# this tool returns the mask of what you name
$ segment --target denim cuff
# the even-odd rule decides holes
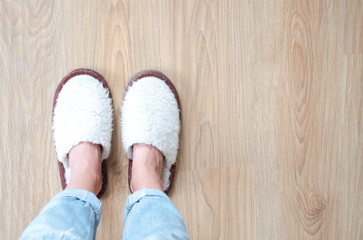
[[[102,210],[102,206],[101,202],[94,193],[88,191],[83,189],[67,189],[55,195],[53,199],[56,199],[64,197],[73,197],[85,202],[89,204],[96,215],[99,215],[100,214]]]
[[[139,190],[130,195],[129,196],[126,202],[125,207],[129,212],[135,203],[136,203],[146,196],[157,196],[162,198],[169,199],[169,197],[162,191],[155,189],[144,189],[146,188]]]

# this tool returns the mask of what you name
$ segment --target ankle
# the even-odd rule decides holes
[[[159,175],[154,172],[150,172],[150,169],[144,169],[146,168],[142,169],[139,169],[135,171],[133,169],[132,178],[130,184],[131,189],[132,193],[145,188],[152,189],[163,190],[162,181],[161,183],[160,175]]]
[[[161,175],[163,166],[163,159],[164,159],[163,155],[159,150],[154,147],[150,145],[142,144],[135,144],[133,148],[133,156],[132,177],[130,185],[132,191],[134,192],[141,189],[146,188],[150,188],[154,189],[163,190],[161,179]]]
[[[87,142],[82,142],[76,146],[70,151],[69,156],[69,161],[71,173],[71,179],[70,179],[66,189],[84,189],[92,192],[97,195],[102,187],[101,161],[101,154],[100,145],[95,144]]]
[[[72,174],[71,178],[66,188],[67,189],[82,189],[87,190],[97,195],[100,191],[102,187],[102,178],[100,174],[92,172],[88,172],[82,171],[84,172],[71,172]]]

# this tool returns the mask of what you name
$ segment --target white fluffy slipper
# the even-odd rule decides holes
[[[177,153],[179,142],[180,120],[180,107],[179,98],[175,88],[171,82],[164,74],[154,71],[148,70],[138,73],[132,77],[128,85],[123,102],[122,111],[121,123],[123,147],[129,159],[129,188],[132,175],[132,148],[134,144],[139,143],[149,144],[155,147],[163,153],[164,157],[164,162],[162,176],[163,189],[165,193],[169,193],[172,187],[175,171]]]
[[[63,190],[66,187],[72,173],[71,172],[69,166],[68,154],[73,147],[82,142],[89,142],[101,145],[102,156],[102,160],[107,159],[110,153],[112,132],[113,109],[111,93],[105,80],[99,73],[89,69],[76,69],[64,77],[59,84],[55,93],[53,105],[53,132],[61,179]],[[106,161],[102,161],[102,178],[103,180],[101,192],[96,196],[101,197],[104,193],[107,182]]]

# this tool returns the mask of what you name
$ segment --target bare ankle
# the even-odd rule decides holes
[[[100,174],[96,174],[88,172],[86,173],[74,172],[66,188],[67,189],[82,189],[87,190],[97,195],[100,191],[102,187],[102,178]]]
[[[161,175],[163,166],[163,159],[164,159],[163,155],[159,150],[154,147],[150,145],[142,144],[135,144],[133,148],[133,160],[131,186],[131,190],[134,192],[141,189],[146,188],[150,188],[154,189],[163,190],[161,179]]]
[[[66,189],[73,189],[71,188],[84,189],[90,191],[97,195],[100,190],[101,190],[102,186],[101,163],[101,151],[99,145],[87,142],[82,142],[76,146],[70,151],[69,155],[69,159],[71,174],[71,178],[68,184]]]

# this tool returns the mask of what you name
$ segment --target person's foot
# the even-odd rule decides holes
[[[161,179],[161,175],[163,167],[163,161],[164,157],[162,153],[156,148],[151,145],[143,144],[133,144],[133,156],[132,173],[132,177],[130,186],[133,193],[141,189],[146,188],[157,189],[162,191],[163,189]]]
[[[128,84],[122,105],[121,126],[122,140],[123,146],[129,160],[129,183],[130,191],[134,192],[142,188],[150,188],[162,190],[167,194],[169,193],[173,184],[179,140],[180,124],[180,109],[179,98],[175,88],[171,81],[163,74],[159,72],[151,70],[146,70],[135,74],[130,80]]]
[[[88,190],[96,194],[98,198],[101,198],[105,192],[107,184],[107,170],[105,161],[109,156],[111,147],[113,112],[112,96],[110,90],[106,81],[102,75],[90,69],[79,68],[72,71],[63,78],[58,85],[54,95],[53,104],[52,125],[55,146],[60,174],[62,189],[78,188]]]
[[[100,191],[102,186],[101,163],[101,152],[100,145],[87,142],[82,142],[74,147],[69,153],[69,159],[70,169],[72,174],[66,189],[84,189],[89,191],[97,195]]]

